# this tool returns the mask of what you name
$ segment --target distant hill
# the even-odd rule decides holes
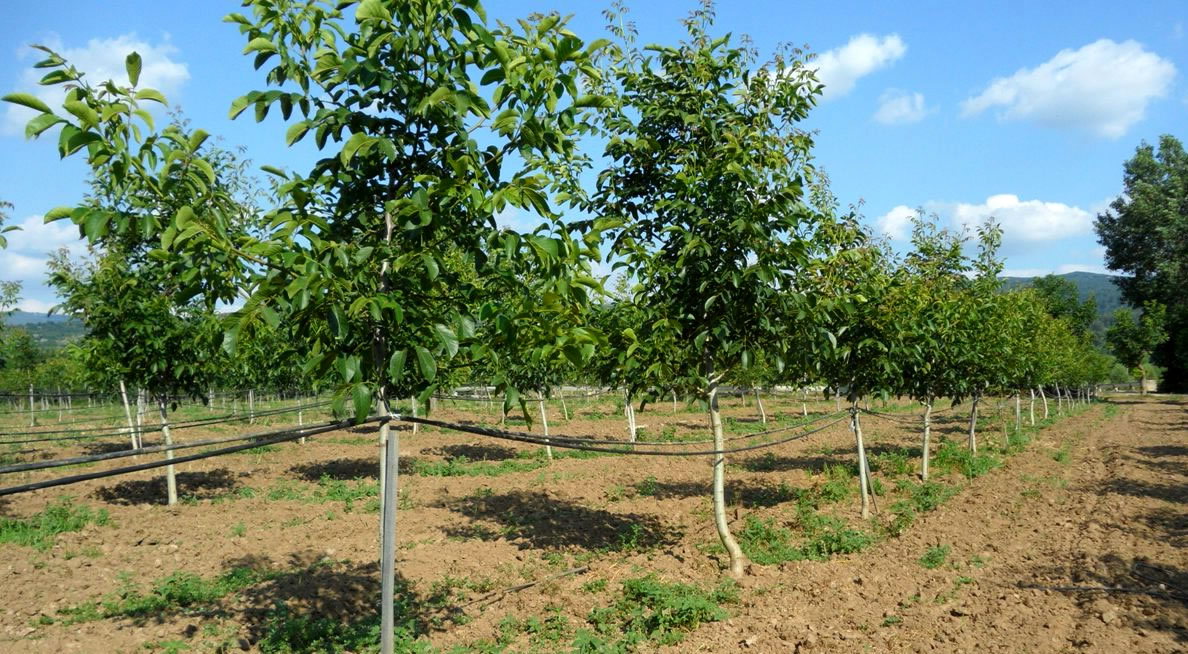
[[[62,315],[20,311],[18,310],[2,318],[3,325],[10,327],[19,327],[28,330],[41,347],[48,349],[56,349],[82,337],[85,332],[82,324],[75,319]]]
[[[1077,287],[1082,301],[1091,296],[1095,299],[1097,310],[1097,317],[1091,327],[1099,343],[1104,339],[1104,333],[1112,323],[1113,314],[1117,309],[1125,306],[1119,289],[1113,280],[1119,276],[1087,272],[1072,272],[1056,276],[1073,282]],[[1029,285],[1034,278],[1012,277],[1003,277],[1004,287],[1009,289]]]

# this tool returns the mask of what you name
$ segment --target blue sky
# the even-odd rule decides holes
[[[1102,253],[1092,233],[1092,217],[1121,191],[1121,166],[1142,140],[1153,142],[1164,132],[1188,139],[1188,4],[1175,0],[1143,2],[900,3],[736,1],[719,5],[718,31],[749,35],[763,54],[783,43],[806,45],[815,54],[827,92],[806,126],[818,130],[816,154],[844,205],[860,201],[867,223],[896,242],[903,236],[904,217],[920,206],[956,226],[993,215],[1004,224],[1007,274],[1038,274],[1076,270],[1104,271]],[[76,0],[9,4],[0,33],[0,92],[37,91],[29,43],[43,43],[59,49],[95,79],[123,74],[123,56],[135,48],[145,60],[141,84],[159,88],[199,126],[223,138],[226,146],[246,146],[253,162],[301,169],[315,157],[311,144],[285,148],[279,115],[258,126],[248,112],[236,122],[226,119],[231,99],[262,86],[262,77],[240,53],[244,42],[235,27],[220,20],[239,3],[134,1],[93,3]],[[9,220],[25,230],[10,235],[10,249],[0,253],[0,279],[24,281],[24,309],[45,310],[56,301],[44,284],[46,254],[60,246],[83,252],[73,225],[43,225],[40,217],[48,208],[77,201],[83,193],[85,172],[81,161],[59,162],[53,142],[26,142],[21,111],[0,107],[0,198],[15,204]],[[489,17],[508,20],[536,11],[574,12],[571,28],[586,40],[604,36],[601,2],[546,0],[487,1]],[[682,36],[680,21],[694,5],[686,0],[632,2],[632,14],[644,42],[673,42]]]

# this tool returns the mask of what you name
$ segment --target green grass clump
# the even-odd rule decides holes
[[[495,462],[479,461],[470,461],[466,456],[448,457],[442,461],[430,461],[414,460],[412,467],[412,473],[422,476],[450,477],[465,476],[499,476],[511,473],[532,471],[545,466],[547,462],[542,459],[521,460],[513,459]]]
[[[951,550],[950,546],[946,545],[937,545],[928,548],[925,553],[919,560],[919,564],[926,569],[935,569],[940,567],[946,562]]]
[[[801,560],[805,558],[801,549],[793,543],[793,535],[790,530],[775,525],[773,520],[760,520],[753,516],[747,516],[744,528],[738,532],[738,540],[743,551],[752,562],[762,565],[773,565],[788,561]]]
[[[978,477],[1002,465],[1001,459],[989,453],[985,452],[974,455],[965,446],[953,441],[946,441],[937,450],[932,465],[937,469],[960,474],[970,479]]]
[[[109,517],[105,508],[96,512],[85,506],[74,506],[72,498],[64,497],[57,502],[50,505],[42,512],[28,518],[0,518],[0,544],[9,543],[32,547],[39,551],[45,551],[52,547],[58,534],[66,532],[78,532],[91,523],[101,526],[108,524]]]
[[[744,526],[738,534],[739,545],[752,561],[761,565],[772,565],[790,561],[812,560],[822,561],[838,554],[848,554],[860,552],[875,542],[875,537],[863,531],[851,528],[838,518],[818,514],[809,502],[802,502],[798,507],[798,517],[804,540],[798,545],[794,543],[794,531],[776,525],[773,520],[763,521],[749,515]]]
[[[901,448],[871,456],[869,461],[872,471],[879,472],[891,477],[903,477],[911,474],[913,470],[911,459],[911,454],[908,450]]]
[[[686,633],[706,623],[724,620],[728,614],[722,605],[737,602],[739,593],[733,582],[726,582],[711,590],[680,583],[666,583],[651,575],[625,580],[619,597],[609,606],[593,609],[586,619],[593,629],[579,629],[573,643],[573,652],[584,653],[629,652],[640,644],[648,642],[658,645],[672,645],[680,642]]]

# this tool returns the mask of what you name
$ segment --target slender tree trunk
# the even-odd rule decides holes
[[[166,402],[165,396],[158,396],[158,405],[161,423],[161,427],[165,445],[169,446],[173,444],[169,427]],[[167,501],[169,506],[175,506],[177,503],[177,487],[175,473],[175,466],[171,464],[166,467],[167,495]],[[175,458],[173,449],[166,449],[166,459],[171,460]]]
[[[927,482],[929,477],[931,415],[933,404],[933,399],[930,395],[925,402],[925,410],[923,418],[922,457],[921,466],[921,480]]]
[[[672,413],[675,415],[677,412],[677,395],[674,389],[672,392]]]
[[[1029,419],[1030,425],[1034,427],[1035,425],[1035,389],[1031,387],[1030,392]]]
[[[632,399],[628,390],[624,388],[624,397],[625,401],[624,410],[624,414],[629,433],[629,442],[634,444],[637,440],[637,435],[636,424],[634,416],[634,409],[632,403]]]
[[[412,414],[414,418],[418,417],[418,402],[415,396],[410,398],[410,403]],[[413,423],[412,433],[417,435],[419,426],[418,423]]]
[[[297,425],[299,429],[303,427],[303,408],[302,395],[298,392],[297,397],[298,412],[297,413]],[[303,436],[297,441],[301,444],[305,444],[307,442],[307,438]]]
[[[35,418],[35,404],[34,393],[32,384],[30,384],[28,388],[29,398],[29,413],[30,421],[29,426],[34,427],[36,423]]]
[[[1138,366],[1140,374],[1140,394],[1144,395],[1147,393],[1146,388],[1146,373],[1145,366],[1141,364]]]
[[[841,408],[840,399],[840,395],[835,395],[835,397],[836,411],[840,412]]]
[[[726,516],[726,508],[724,492],[724,477],[725,457],[724,453],[714,454],[713,471],[712,497],[714,520],[718,535],[723,546],[729,555],[730,563],[729,573],[735,579],[742,578],[748,563],[747,558],[730,532]],[[720,452],[725,449],[725,442],[718,402],[717,383],[711,380],[707,397],[712,428],[714,436],[714,450]],[[706,365],[709,370],[709,379],[713,379],[712,365]]]
[[[855,437],[859,469],[860,494],[861,498],[861,515],[864,520],[869,519],[871,514],[870,503],[870,492],[869,475],[858,409],[858,398],[852,399],[851,426]]]
[[[1018,391],[1016,391],[1015,396],[1015,416],[1016,420],[1015,429],[1017,432],[1021,427],[1021,393]]]
[[[548,438],[549,434],[548,427],[547,412],[543,394],[539,391],[537,391],[539,409],[542,425],[543,433],[546,443],[545,448],[546,458],[550,461],[554,460],[551,447],[548,443]]]
[[[138,389],[137,399],[136,436],[136,448],[143,447],[143,443],[144,429],[146,422],[147,402],[145,389]]]
[[[249,420],[249,424],[254,424],[254,389],[249,387],[248,394],[248,404]]]
[[[1049,408],[1047,399],[1046,395],[1042,386],[1039,387],[1040,395],[1042,402],[1044,414],[1044,419],[1049,419]]]
[[[129,435],[131,442],[131,449],[137,449],[137,438],[136,431],[130,411],[126,387],[124,380],[122,378],[119,382],[124,411],[128,425]]]
[[[58,422],[60,423],[62,420],[63,414],[62,416],[63,400],[61,386],[57,386],[57,394],[56,403],[58,410]]]
[[[980,393],[976,392],[973,395],[973,400],[970,414],[968,430],[968,444],[971,453],[976,454],[977,452],[976,430],[977,412],[978,405],[980,398]]]
[[[767,417],[763,403],[761,397],[759,389],[756,387],[754,391],[756,402],[760,415],[761,420],[761,424],[766,425],[767,423]]]
[[[567,406],[564,395],[564,387],[558,387],[557,391],[558,395],[563,411],[564,420],[568,422],[570,419],[570,415],[568,411]]]
[[[380,427],[380,441],[384,444],[383,457],[381,464],[381,478],[385,481],[382,485],[380,530],[381,534],[380,562],[381,576],[381,653],[390,654],[394,651],[395,619],[394,613],[395,575],[395,554],[399,448],[399,432],[391,432],[389,422],[383,421]],[[384,394],[381,389],[379,403],[380,416],[387,416],[389,412]]]

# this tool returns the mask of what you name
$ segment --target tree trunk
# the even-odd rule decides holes
[[[299,429],[303,427],[303,407],[302,396],[299,392],[297,395],[297,404],[298,408],[297,417],[297,425]],[[303,436],[298,440],[299,444],[304,444],[307,442],[307,438]]]
[[[1141,364],[1138,366],[1140,374],[1140,394],[1143,395],[1147,394],[1145,380],[1146,382],[1146,374],[1145,367]]]
[[[1030,395],[1029,416],[1030,426],[1035,426],[1035,389],[1031,387],[1030,391]]]
[[[625,389],[624,394],[625,402],[624,413],[628,428],[629,434],[629,442],[634,444],[637,440],[637,432],[634,414],[634,409],[632,405],[632,399],[628,391]]]
[[[144,428],[146,421],[147,403],[145,389],[138,389],[137,400],[136,433],[136,447],[139,448],[143,447]]]
[[[735,579],[742,578],[748,563],[747,558],[730,532],[726,517],[726,510],[724,492],[724,476],[725,454],[719,453],[714,455],[713,470],[712,497],[714,520],[718,535],[723,546],[729,555],[730,563],[729,573]],[[711,381],[707,397],[712,428],[714,436],[714,449],[719,452],[725,449],[725,442],[718,402],[717,383]],[[709,370],[709,379],[713,379],[712,365]]]
[[[558,395],[563,411],[563,416],[567,423],[570,419],[570,415],[568,411],[567,406],[564,395],[564,391],[563,387],[558,387]]]
[[[30,427],[34,427],[36,423],[35,420],[35,404],[34,393],[32,384],[30,384],[28,388],[29,398],[29,405]]]
[[[158,396],[158,405],[161,423],[161,427],[165,445],[169,446],[173,444],[168,423],[167,409],[165,396]],[[175,506],[177,503],[177,489],[175,473],[175,466],[171,464],[166,467],[167,495],[167,501],[169,506]],[[171,460],[175,458],[173,449],[166,449],[166,459]]]
[[[412,415],[414,418],[418,417],[418,402],[415,396],[410,398],[410,404]],[[413,425],[412,432],[414,435],[418,433],[419,424],[414,422]]]
[[[674,389],[672,392],[672,413],[675,415],[677,412],[677,395]]]
[[[922,457],[921,468],[921,480],[927,482],[929,477],[930,443],[931,411],[932,413],[933,399],[930,395],[925,402],[925,410],[923,418]]]
[[[1021,396],[1020,392],[1016,391],[1015,396],[1015,415],[1016,421],[1015,430],[1018,431],[1021,427]]]
[[[977,452],[976,430],[977,410],[980,397],[980,393],[976,392],[973,395],[973,400],[970,414],[968,430],[968,445],[971,453],[976,454]]]
[[[1044,419],[1049,419],[1049,410],[1048,403],[1046,395],[1042,386],[1039,389],[1044,411]]]
[[[870,492],[869,476],[861,427],[859,418],[858,399],[854,398],[852,402],[852,415],[851,426],[855,436],[858,459],[861,502],[861,516],[865,520],[870,518]]]
[[[756,387],[754,391],[757,406],[760,414],[761,420],[761,424],[766,425],[767,423],[767,418],[764,406],[763,405],[759,389]]]
[[[548,429],[547,413],[543,394],[539,391],[537,391],[539,409],[542,425],[543,433],[546,443],[545,448],[546,458],[550,461],[554,460],[551,447],[548,443],[548,438],[549,434]]]
[[[125,382],[122,378],[119,382],[124,411],[128,425],[129,435],[131,443],[131,449],[137,449],[136,436],[136,432],[129,406]]]
[[[248,393],[248,402],[249,424],[254,424],[254,389],[249,388]]]
[[[394,634],[395,552],[399,446],[398,432],[392,434],[388,421],[383,421],[380,427],[380,440],[384,445],[380,471],[383,482],[381,486],[381,519],[380,523],[381,543],[380,559],[381,583],[381,651],[389,654],[394,651]],[[388,416],[387,403],[381,390],[379,401],[379,411],[381,416]]]

